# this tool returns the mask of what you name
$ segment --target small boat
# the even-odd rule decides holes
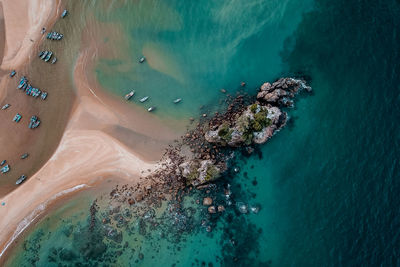
[[[62,18],[64,18],[68,13],[68,11],[66,9],[62,12],[61,17]]]
[[[50,51],[44,51],[44,52],[40,58],[43,60],[45,59],[49,52]]]
[[[6,162],[6,160],[3,160],[0,164],[0,166],[3,166]]]
[[[38,57],[41,58],[45,51],[41,51],[40,53],[39,51]]]
[[[18,123],[21,119],[23,117],[18,113],[14,116],[13,121]]]
[[[142,98],[138,101],[140,101],[142,103],[148,100],[149,98],[149,96],[146,96]]]
[[[135,92],[133,89],[131,92],[125,95],[125,99],[128,100],[131,98],[132,98],[132,97],[135,93]]]
[[[41,99],[44,100],[47,98],[48,93],[46,92],[42,92],[41,95]]]
[[[34,129],[38,127],[40,125],[40,121],[37,116],[32,116],[30,120],[29,126],[27,126],[31,129]]]
[[[25,181],[27,177],[25,175],[21,175],[16,182],[16,185],[18,185],[24,182]]]
[[[49,52],[45,58],[44,61],[47,62],[49,61],[52,56],[53,53],[50,51]]]
[[[180,98],[176,99],[172,102],[175,104],[176,104],[182,101],[182,99]]]
[[[10,169],[9,165],[8,164],[6,165],[5,166],[1,168],[1,172],[3,173],[7,173]]]
[[[23,76],[22,76],[19,83],[18,88],[19,89],[21,89],[24,85],[25,87],[25,85],[27,81],[27,79]]]
[[[146,59],[144,56],[139,59],[139,63],[143,63]]]
[[[146,110],[149,112],[156,110],[155,109],[155,107],[150,107]]]
[[[56,63],[57,59],[55,56],[51,62],[51,64],[52,64]]]
[[[44,34],[46,32],[46,28],[44,26],[41,31],[41,34]]]
[[[27,153],[23,153],[25,154],[21,155],[21,159],[25,159],[30,155]]]
[[[16,73],[16,71],[14,70],[10,73],[10,77],[14,77]]]
[[[10,104],[6,104],[0,109],[4,110],[8,108],[9,106],[10,108]]]

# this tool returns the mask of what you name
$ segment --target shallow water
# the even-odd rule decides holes
[[[206,218],[205,209],[193,202],[204,194],[198,193],[186,199],[186,208],[193,206],[197,212],[192,216],[195,227],[188,232],[173,232],[180,227],[172,223],[175,218],[163,218],[163,207],[155,213],[160,217],[161,227],[143,233],[137,219],[130,219],[125,226],[118,228],[123,237],[120,243],[105,238],[106,252],[97,257],[85,256],[79,236],[74,239],[78,230],[87,231],[90,201],[75,210],[72,205],[48,215],[55,229],[48,234],[46,218],[26,236],[26,242],[33,243],[40,239],[40,248],[31,251],[17,246],[8,262],[9,266],[31,266],[30,259],[35,258],[38,266],[72,265],[80,262],[89,266],[102,263],[119,266],[152,266],[156,265],[183,266],[398,266],[399,203],[398,160],[399,129],[397,124],[399,109],[399,49],[398,45],[400,5],[398,1],[335,1],[316,0],[314,4],[301,1],[249,1],[209,2],[200,6],[193,1],[161,1],[117,2],[96,6],[97,20],[119,25],[126,34],[130,49],[124,61],[100,60],[95,70],[102,86],[121,96],[132,86],[138,94],[152,96],[149,104],[158,106],[157,116],[186,117],[198,114],[200,105],[216,106],[219,101],[221,87],[235,93],[242,79],[247,82],[246,90],[251,91],[264,81],[283,76],[302,74],[310,80],[315,92],[310,96],[299,96],[295,109],[289,110],[291,122],[270,141],[250,157],[238,156],[237,163],[241,170],[239,174],[230,174],[218,183],[222,186],[232,184],[232,201],[262,206],[259,214],[240,214],[233,204],[223,216]],[[57,257],[50,261],[50,246],[72,250],[76,254],[74,259]],[[74,229],[70,239],[58,238],[67,223],[53,218],[71,218]],[[108,202],[99,203],[99,221],[109,209]],[[210,234],[200,224],[203,217],[214,229]],[[179,106],[172,105],[171,100],[178,96],[184,99]],[[144,53],[149,60],[141,65],[136,61]],[[227,204],[219,192],[212,192],[220,203]],[[121,47],[116,41],[111,47]],[[129,248],[123,248],[126,241]]]

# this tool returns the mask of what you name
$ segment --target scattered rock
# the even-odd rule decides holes
[[[203,200],[203,205],[208,206],[210,206],[213,202],[213,200],[209,197],[205,197]]]
[[[215,206],[212,206],[208,207],[208,211],[211,215],[212,214],[216,213],[216,209]]]

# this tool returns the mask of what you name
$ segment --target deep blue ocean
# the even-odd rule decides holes
[[[233,204],[221,218],[206,218],[214,230],[210,233],[195,219],[192,231],[175,231],[176,225],[167,223],[171,218],[162,216],[163,206],[155,213],[160,215],[161,226],[144,228],[141,221],[130,219],[129,212],[123,213],[127,223],[116,227],[121,239],[101,237],[101,228],[90,234],[88,230],[90,204],[99,193],[81,194],[45,217],[21,239],[9,259],[8,266],[377,266],[400,266],[400,183],[399,166],[400,125],[400,1],[339,0],[335,1],[262,0],[206,1],[128,1],[96,13],[99,21],[121,23],[133,52],[125,59],[134,62],[143,53],[153,62],[139,70],[136,66],[121,72],[120,64],[131,65],[125,62],[100,60],[95,70],[101,86],[123,96],[128,84],[135,84],[139,94],[150,95],[153,103],[165,111],[154,115],[178,118],[200,115],[199,105],[215,106],[222,97],[219,89],[224,88],[231,92],[238,90],[241,81],[247,81],[246,91],[253,93],[264,82],[287,76],[303,77],[311,84],[314,93],[298,95],[294,109],[287,110],[290,120],[287,126],[249,157],[239,154],[236,159],[241,171],[237,174],[231,173],[220,182],[222,186],[231,185],[233,203],[242,202],[261,207],[259,214],[240,214]],[[187,197],[187,207],[198,210],[194,217],[206,216],[204,207],[195,204],[195,199],[201,199],[202,192]],[[99,201],[99,220],[111,209],[108,203]],[[178,110],[171,107],[170,101],[179,95],[184,99]]]

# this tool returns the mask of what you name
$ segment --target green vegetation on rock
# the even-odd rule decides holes
[[[215,166],[211,165],[207,167],[207,169],[205,179],[207,181],[211,181],[215,179],[219,175],[219,171],[218,170]]]
[[[225,141],[225,142],[229,142],[232,138],[232,133],[233,131],[226,122],[219,127],[218,136],[222,138],[221,139]]]

